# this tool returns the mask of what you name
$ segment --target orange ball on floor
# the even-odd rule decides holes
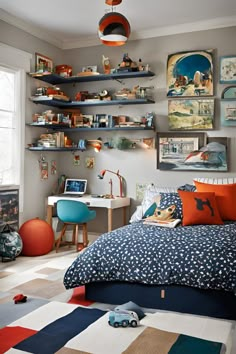
[[[21,254],[27,256],[38,256],[43,255],[49,253],[53,249],[54,241],[54,233],[52,227],[45,221],[37,218],[26,221],[19,229],[19,233],[22,239],[23,244],[23,248]]]

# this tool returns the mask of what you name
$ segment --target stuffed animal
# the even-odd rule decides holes
[[[163,220],[167,220],[171,219],[176,208],[176,206],[175,205],[171,205],[165,209],[161,209],[157,207],[154,212],[154,215],[156,219]]]

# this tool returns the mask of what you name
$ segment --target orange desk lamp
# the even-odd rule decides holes
[[[118,177],[119,181],[119,185],[120,195],[118,196],[123,197],[123,184],[124,178],[119,174],[119,170],[117,170],[117,172],[112,171],[107,169],[103,169],[105,170],[102,170],[98,176],[99,179],[103,179],[105,174],[107,173],[105,172],[109,172],[116,175]],[[109,183],[111,183],[110,181]]]

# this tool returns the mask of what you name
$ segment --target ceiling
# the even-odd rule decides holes
[[[96,45],[100,44],[97,34],[97,29],[99,20],[106,12],[111,11],[111,7],[105,4],[105,0],[42,0],[38,1],[28,0],[0,0],[0,19],[9,23],[55,45],[60,48],[65,49],[84,47]],[[131,27],[131,33],[130,40],[156,37],[171,34],[218,28],[227,27],[236,25],[236,0],[179,0],[174,2],[163,0],[124,0],[121,4],[115,7],[114,10],[123,14],[129,20]]]

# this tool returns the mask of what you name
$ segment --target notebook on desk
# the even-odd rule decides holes
[[[85,194],[87,186],[87,180],[83,179],[66,179],[65,184],[63,195],[67,196],[78,197],[82,196]]]

